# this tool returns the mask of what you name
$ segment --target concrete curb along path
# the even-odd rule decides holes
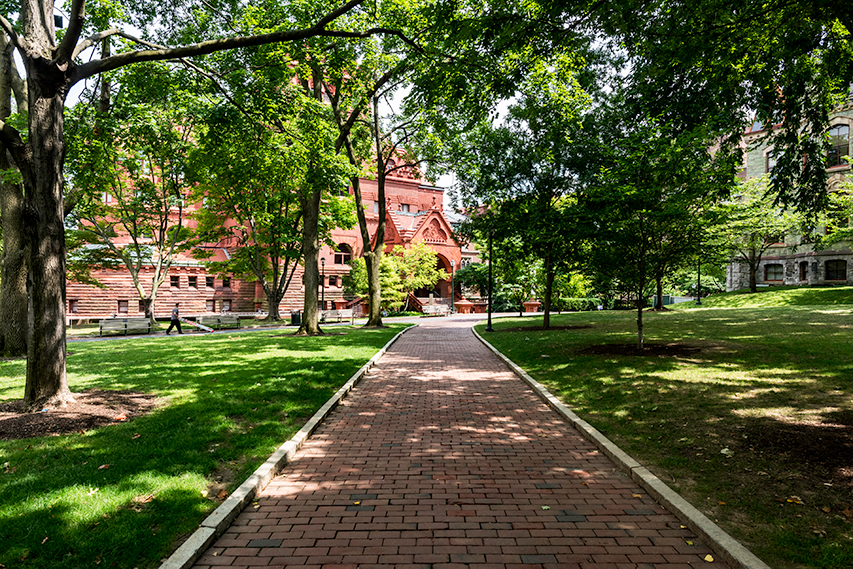
[[[692,531],[706,540],[707,544],[714,552],[731,566],[746,569],[771,569],[767,565],[664,483],[646,468],[618,447],[590,424],[582,419],[522,369],[496,349],[472,328],[474,335],[515,373],[527,383],[543,401],[555,410],[569,422],[588,440],[596,446],[654,498],[682,521]]]
[[[238,515],[270,482],[302,446],[307,439],[370,369],[403,334],[418,326],[414,325],[403,330],[396,335],[349,379],[311,418],[291,439],[279,447],[259,468],[201,523],[200,527],[168,558],[160,565],[160,569],[185,569],[191,566],[214,541],[218,537],[224,532]]]

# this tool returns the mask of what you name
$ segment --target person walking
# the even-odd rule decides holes
[[[179,303],[176,303],[174,308],[172,309],[170,323],[169,327],[167,328],[166,335],[169,335],[173,327],[176,327],[179,334],[183,334],[181,327],[179,312]]]

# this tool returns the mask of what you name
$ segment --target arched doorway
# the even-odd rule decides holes
[[[449,260],[442,255],[438,253],[436,263],[436,269],[442,269],[448,274],[448,279],[440,279],[433,288],[422,288],[415,290],[414,295],[420,299],[427,299],[432,295],[433,299],[447,299],[449,304],[451,296],[451,284],[450,280],[451,270],[451,265]]]

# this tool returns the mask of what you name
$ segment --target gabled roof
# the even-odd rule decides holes
[[[457,246],[452,237],[453,230],[446,218],[440,210],[436,208],[415,213],[411,213],[399,211],[388,211],[386,215],[386,223],[385,242],[389,245],[406,244],[419,241],[431,244],[447,244]]]

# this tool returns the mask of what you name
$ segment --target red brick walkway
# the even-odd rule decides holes
[[[719,569],[727,565],[703,560],[711,551],[553,412],[474,337],[470,330],[471,320],[431,319],[402,337],[307,442],[297,456],[200,559],[195,567],[391,568],[474,568]]]

